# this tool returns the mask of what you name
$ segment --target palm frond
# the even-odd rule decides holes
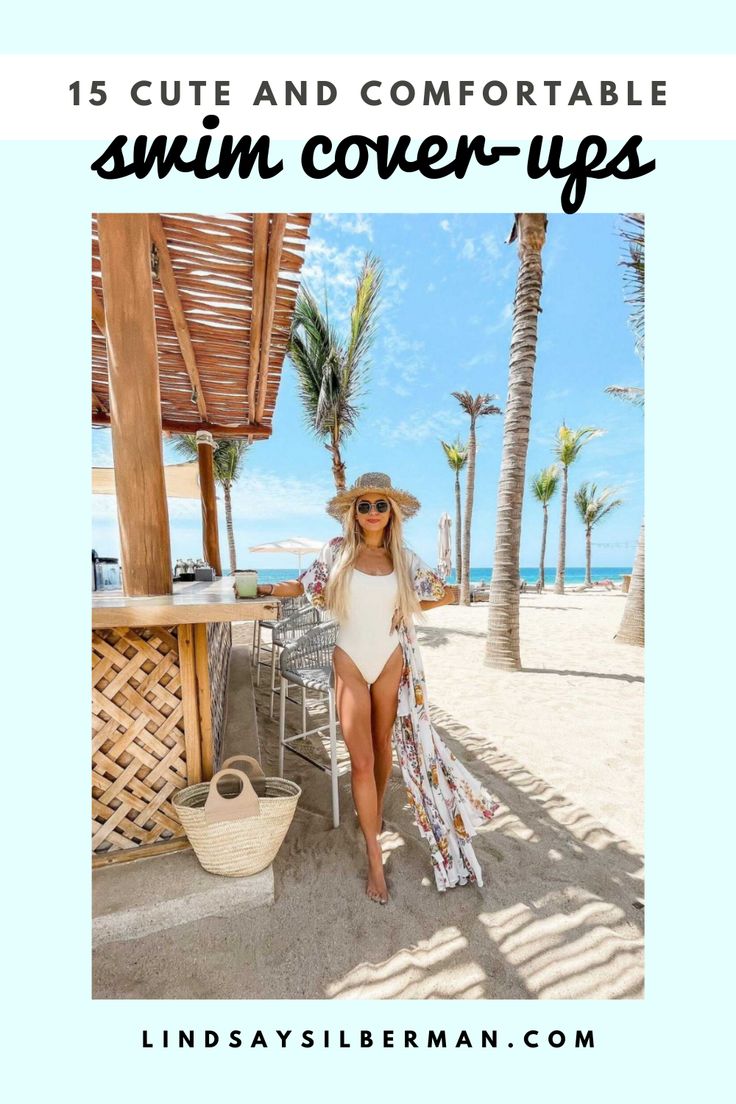
[[[454,442],[450,443],[440,440],[440,442],[444,451],[449,465],[453,471],[458,472],[462,470],[467,462],[468,456],[468,446],[457,438]]]
[[[572,429],[564,424],[557,431],[557,440],[553,450],[554,455],[564,466],[569,467],[577,458],[584,445],[593,438],[603,435],[604,431],[598,428],[589,426]]]
[[[196,434],[182,434],[172,434],[171,441],[175,450],[178,454],[190,460],[198,458],[198,447],[196,438]]]
[[[468,390],[451,392],[452,396],[457,400],[464,411],[471,417],[471,422],[482,416],[502,413],[501,409],[492,404],[499,397],[495,394],[483,393],[473,396]]]
[[[245,438],[216,438],[213,456],[213,467],[215,479],[221,486],[232,485],[240,475],[245,454],[251,446]],[[176,434],[171,438],[176,452],[190,460],[198,458],[198,446],[196,434]]]
[[[591,528],[611,512],[623,504],[623,499],[611,500],[611,496],[617,492],[617,488],[610,487],[602,489],[599,494],[596,483],[583,482],[575,493],[574,501],[582,521],[586,526]]]
[[[624,254],[619,262],[624,269],[624,282],[627,293],[625,300],[631,307],[630,321],[635,337],[637,350],[643,358],[644,352],[645,328],[645,218],[643,213],[623,214],[619,232],[624,244]]]
[[[338,444],[355,429],[360,413],[358,400],[365,382],[365,357],[374,336],[375,317],[381,281],[380,262],[369,254],[365,259],[357,284],[348,337],[344,342],[330,322],[326,294],[324,310],[308,287],[303,286],[297,298],[290,335],[289,356],[295,368],[305,423],[319,440],[329,439],[334,444]]]
[[[351,377],[362,376],[366,355],[373,341],[375,334],[378,301],[383,279],[383,273],[380,261],[371,254],[367,254],[356,284],[355,299],[350,318],[350,330],[344,358],[346,374]]]
[[[540,503],[545,504],[549,502],[556,492],[559,482],[560,476],[558,466],[553,464],[532,476],[529,486],[532,494]]]
[[[638,407],[644,407],[645,392],[643,388],[632,386],[621,386],[613,385],[604,388],[604,393],[611,395]]]

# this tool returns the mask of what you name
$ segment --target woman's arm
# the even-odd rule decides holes
[[[302,583],[298,580],[281,581],[274,584],[270,583],[258,584],[256,590],[258,596],[272,596],[280,598],[285,597],[298,597],[304,593],[304,589]]]
[[[421,600],[420,603],[422,610],[428,610],[449,604],[457,604],[458,598],[457,587],[448,585],[445,585],[444,594],[442,598],[435,600]]]

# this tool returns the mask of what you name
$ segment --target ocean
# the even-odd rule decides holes
[[[283,569],[258,569],[258,581],[266,583],[296,579],[298,572],[297,566]],[[591,572],[592,581],[610,579],[616,584],[620,584],[622,574],[631,574],[632,567],[619,566],[615,567],[592,567]],[[565,576],[565,586],[581,585],[585,579],[585,567],[566,567]],[[492,569],[488,567],[471,568],[470,577],[472,583],[489,582],[492,575]],[[520,576],[530,584],[535,584],[539,577],[539,567],[530,567],[520,569]],[[554,584],[556,572],[555,568],[545,568],[545,585],[550,587]],[[304,570],[311,561],[305,556],[302,562]],[[454,570],[448,578],[448,583],[455,583]]]

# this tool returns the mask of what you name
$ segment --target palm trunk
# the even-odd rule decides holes
[[[561,493],[560,521],[559,544],[557,572],[554,589],[555,593],[564,594],[565,580],[566,536],[566,522],[568,487],[568,467],[563,464],[563,473]]]
[[[338,443],[334,438],[332,443],[324,446],[331,452],[332,462],[332,470],[335,487],[338,492],[345,490],[346,486],[346,467],[342,459]]]
[[[548,524],[548,508],[546,503],[543,503],[543,527],[540,560],[540,576],[541,588],[544,589],[545,585],[545,563],[546,543]]]
[[[223,493],[225,509],[226,525],[228,544],[231,575],[235,573],[237,566],[237,560],[232,515],[231,490],[230,484],[225,483],[223,486]]]
[[[630,586],[619,629],[614,639],[618,642],[643,647],[645,636],[645,546],[644,521],[642,521]]]
[[[543,215],[522,215],[517,216],[517,227],[520,239],[520,264],[515,291],[513,324],[510,349],[508,393],[504,423],[503,447],[497,498],[496,538],[493,571],[489,599],[488,626],[485,661],[490,666],[507,670],[521,670],[519,630],[519,572],[521,521],[531,414],[534,370],[536,359],[537,331],[542,285],[541,249],[544,243],[545,219]]]
[[[466,496],[462,557],[462,579],[460,591],[460,604],[467,606],[470,602],[470,554],[472,515],[473,509],[476,445],[475,421],[471,414],[468,447]]]
[[[461,512],[461,496],[459,471],[455,472],[455,499],[456,511],[455,552],[457,583],[458,588],[461,584],[463,575],[462,568],[462,540],[461,525],[462,521]]]
[[[591,527],[587,526],[586,529],[586,569],[585,584],[592,587],[591,566]]]

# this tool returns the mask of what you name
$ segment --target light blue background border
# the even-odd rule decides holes
[[[4,52],[31,53],[386,53],[507,53],[569,54],[724,53],[733,51],[734,12],[729,0],[701,0],[697,5],[661,0],[618,0],[613,4],[574,0],[555,5],[546,0],[528,0],[522,5],[491,0],[468,0],[456,6],[441,0],[374,0],[367,6],[348,5],[342,0],[278,0],[278,4],[251,0],[221,0],[208,6],[197,0],[128,0],[124,3],[101,5],[98,0],[71,0],[65,5],[46,0],[4,13]]]
[[[594,184],[583,210],[646,210],[648,219],[647,416],[648,612],[647,689],[647,998],[640,1002],[94,1002],[90,1001],[88,828],[89,212],[96,209],[295,210],[558,210],[559,184],[523,180],[520,166],[492,169],[456,181],[300,181],[295,169],[272,182],[98,182],[87,169],[98,144],[18,143],[0,146],[4,201],[2,280],[5,478],[5,516],[11,536],[16,518],[31,535],[26,548],[7,544],[3,611],[13,642],[5,676],[5,725],[13,839],[6,847],[12,891],[6,914],[14,933],[5,943],[13,994],[11,1024],[27,1099],[44,1099],[64,1083],[76,1100],[130,1101],[132,1094],[199,1100],[225,1090],[245,1099],[255,1089],[280,1101],[293,1094],[358,1101],[433,1094],[570,1101],[644,1100],[655,1093],[710,1095],[720,1076],[727,1085],[725,1030],[732,916],[725,903],[732,863],[727,798],[729,740],[731,624],[725,603],[730,577],[724,521],[729,514],[733,396],[734,228],[730,208],[735,146],[715,143],[653,144],[658,171],[643,181]],[[503,1037],[529,1029],[595,1027],[597,1050],[396,1051],[140,1051],[140,1028],[327,1027],[423,1026],[498,1026]],[[650,49],[651,11],[638,4],[638,40],[621,4],[605,13],[605,39],[571,30],[573,6],[566,5],[565,25],[536,42],[534,20],[504,11],[485,21],[484,50]],[[32,38],[15,35],[15,49],[157,49],[161,12],[147,4],[146,36],[132,46],[133,4],[105,21],[98,5],[94,48],[88,24],[59,28],[53,14],[38,22]],[[315,8],[301,8],[288,48],[406,50],[410,16],[398,9],[379,42],[376,4],[347,35],[346,12],[321,22],[315,43]],[[448,26],[422,24],[414,8],[414,50],[481,46],[470,5]],[[270,30],[271,14],[253,10],[227,26],[250,25],[237,47],[252,51]],[[49,641],[46,695],[41,702],[27,659],[40,631]],[[208,49],[211,26],[185,43],[183,26],[167,37],[168,49]],[[682,587],[683,564],[667,557],[675,532],[695,581]],[[724,48],[710,34],[689,39],[690,49]],[[663,22],[658,50],[673,49],[674,24]],[[40,440],[58,462],[39,467]],[[53,831],[63,808],[64,837]]]

